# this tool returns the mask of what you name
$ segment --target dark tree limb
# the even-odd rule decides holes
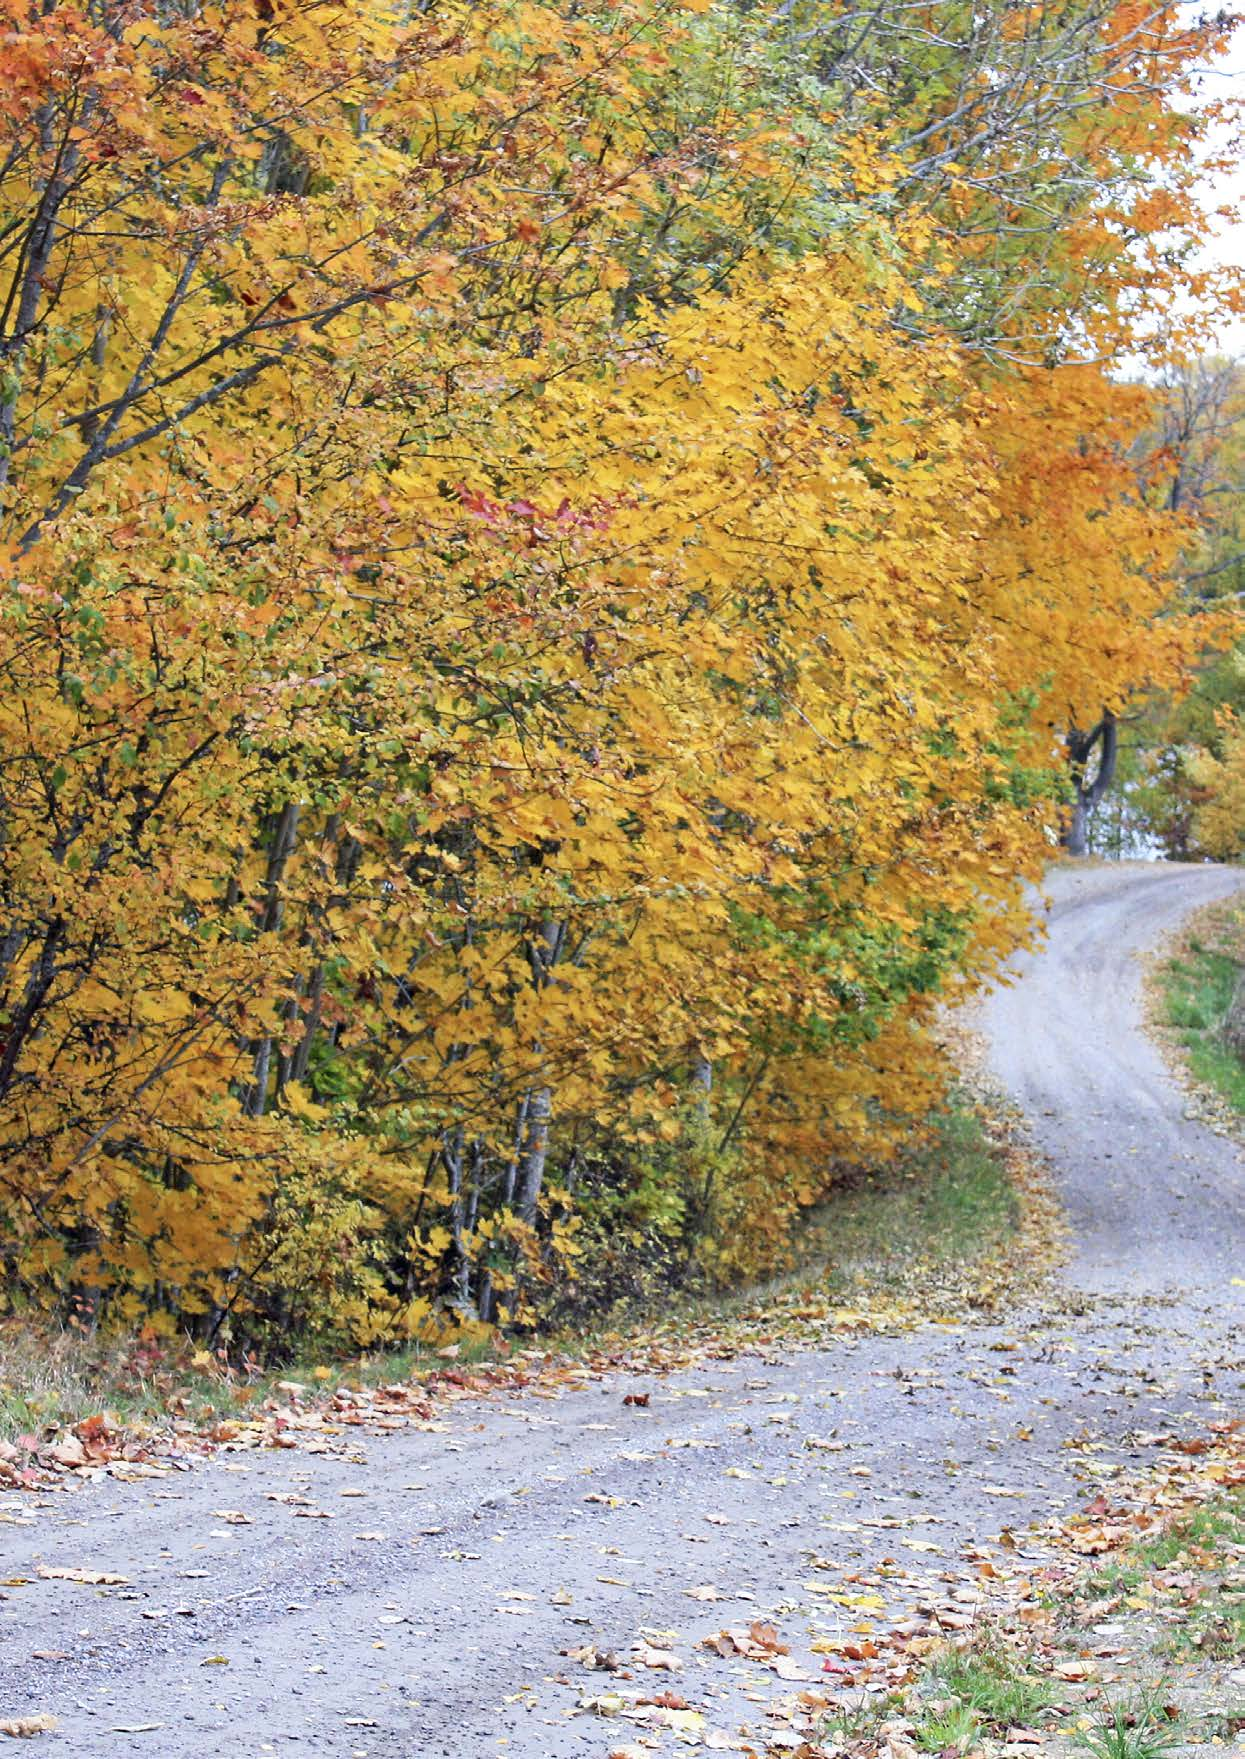
[[[1064,833],[1064,844],[1071,855],[1085,855],[1088,851],[1089,820],[1109,789],[1115,777],[1118,755],[1119,722],[1112,711],[1105,709],[1099,721],[1086,732],[1071,726],[1065,736],[1065,747],[1071,768],[1075,794],[1072,808]]]

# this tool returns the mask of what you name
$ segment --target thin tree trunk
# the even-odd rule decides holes
[[[314,1045],[320,1022],[323,1001],[324,979],[324,967],[322,962],[317,962],[312,972],[307,993],[308,1006],[306,1011],[304,1033],[291,1059],[290,1079],[297,1082],[305,1082]]]
[[[713,1083],[713,1070],[711,1061],[704,1054],[702,1049],[698,1047],[694,1055],[692,1067],[693,1104],[696,1117],[703,1126],[707,1127],[710,1120],[710,1106]]]
[[[464,1141],[462,1127],[458,1126],[446,1135],[442,1149],[442,1159],[446,1169],[450,1196],[450,1227],[454,1248],[453,1280],[459,1299],[465,1302],[468,1297],[470,1269],[467,1259],[464,1236],[463,1156]]]
[[[547,1158],[552,1102],[552,1089],[546,1086],[532,1090],[529,1097],[524,1142],[519,1158],[517,1214],[530,1227],[535,1225]]]
[[[512,1151],[504,1173],[502,1192],[502,1208],[509,1210],[514,1200],[522,1149],[526,1136],[527,1119],[531,1096],[529,1091],[522,1094],[517,1111]],[[481,1272],[477,1306],[481,1322],[491,1323],[494,1317],[493,1277],[491,1269],[486,1265]]]
[[[518,1192],[517,1213],[526,1224],[535,1226],[547,1159],[549,1131],[552,1108],[552,1087],[546,1084],[531,1088],[528,1099],[526,1127],[518,1165]],[[546,920],[542,925],[539,939],[529,946],[529,956],[535,988],[547,988],[552,970],[561,952],[565,936],[565,925]],[[538,1055],[544,1047],[537,1046]]]
[[[284,909],[281,888],[288,862],[296,842],[300,808],[296,803],[287,803],[278,818],[266,879],[267,895],[260,925],[260,932],[273,932],[280,926]],[[245,1104],[246,1113],[253,1117],[262,1117],[266,1108],[273,1044],[272,1035],[264,1035],[256,1048],[252,1083]]]

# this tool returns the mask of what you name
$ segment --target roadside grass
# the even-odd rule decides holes
[[[926,1669],[912,1701],[913,1739],[919,1750],[933,1753],[978,1751],[986,1740],[996,1740],[1015,1728],[1030,1728],[1057,1701],[1051,1683],[1033,1671],[1024,1653],[995,1629],[987,1627],[976,1633],[968,1644],[943,1651]]]
[[[1186,1603],[1183,1614],[1174,1622],[1165,1644],[1166,1651],[1179,1659],[1200,1655],[1234,1662],[1245,1657],[1245,1489],[1241,1489],[1202,1510],[1172,1530],[1173,1549],[1159,1567],[1201,1578],[1202,1585],[1192,1605],[1187,1604],[1188,1589],[1179,1590]]]
[[[863,1743],[873,1744],[880,1739],[885,1724],[905,1709],[906,1698],[903,1692],[862,1696],[856,1702],[839,1706],[824,1720],[821,1737],[832,1741],[838,1746],[852,1748]]]
[[[0,1320],[0,1440],[9,1442],[101,1417],[115,1430],[157,1430],[178,1423],[206,1431],[219,1422],[247,1417],[268,1398],[291,1385],[330,1397],[336,1390],[418,1380],[449,1365],[434,1345],[417,1345],[335,1361],[304,1355],[280,1367],[239,1366],[185,1342],[158,1341],[58,1325],[46,1319],[17,1316]],[[454,1365],[466,1368],[503,1357],[488,1339],[464,1339],[455,1347]]]
[[[982,1721],[967,1704],[954,1703],[928,1713],[917,1722],[914,1732],[915,1743],[922,1751],[940,1753],[948,1751],[966,1752],[978,1745],[982,1732]]]
[[[1086,1580],[1081,1591],[1095,1617],[1105,1606],[1146,1611],[1161,1621],[1164,1630],[1158,1646],[1162,1653],[1180,1662],[1199,1659],[1235,1661],[1245,1656],[1245,1489],[1230,1491],[1174,1522],[1155,1538],[1137,1543]]]
[[[902,1727],[919,1753],[993,1756],[1033,1750],[1067,1759],[1167,1759],[1175,1750],[1213,1752],[1238,1740],[1245,1729],[1245,1696],[1239,1663],[1245,1652],[1245,1487],[1222,1488],[1212,1479],[1208,1494],[1125,1546],[1106,1564],[1083,1559],[1039,1596],[1027,1578],[1023,1598],[1008,1608],[998,1607],[972,1632],[932,1652],[901,1705]],[[874,1759],[885,1747],[859,1739],[869,1728],[829,1728],[854,1759]]]
[[[245,1417],[293,1382],[306,1397],[395,1382],[418,1382],[447,1367],[468,1368],[511,1362],[524,1348],[573,1361],[619,1353],[678,1351],[711,1337],[743,1349],[761,1332],[771,1341],[815,1338],[829,1326],[860,1322],[886,1328],[993,1303],[1013,1275],[1028,1280],[1043,1251],[1025,1237],[1025,1208],[1011,1146],[966,1101],[957,1100],[933,1120],[926,1142],[888,1169],[854,1176],[808,1216],[797,1269],[735,1292],[701,1292],[617,1308],[566,1331],[554,1330],[512,1343],[498,1335],[473,1335],[337,1357],[310,1343],[281,1366],[232,1361],[188,1341],[117,1335],[26,1314],[0,1319],[0,1440],[12,1442],[101,1416],[116,1430],[179,1426],[208,1431],[217,1423]]]
[[[1028,1671],[1019,1653],[997,1635],[986,1632],[967,1649],[950,1651],[934,1666],[933,1677],[938,1686],[990,1728],[1005,1731],[1010,1727],[1027,1726],[1052,1704],[1054,1696],[1049,1682]]]
[[[37,1434],[49,1425],[70,1426],[99,1414],[119,1427],[144,1424],[181,1408],[194,1422],[208,1422],[222,1413],[226,1388],[216,1372],[193,1368],[189,1351],[171,1358],[165,1350],[154,1351],[132,1336],[111,1337],[20,1315],[0,1322],[0,1439],[12,1441],[24,1434]]]
[[[1201,1568],[1213,1567],[1218,1558],[1234,1553],[1245,1560],[1245,1490],[1211,1502],[1173,1524],[1153,1538],[1131,1546],[1125,1554],[1088,1578],[1084,1591],[1098,1599],[1111,1594],[1132,1592],[1156,1572],[1184,1564]]]
[[[884,1281],[913,1268],[967,1267],[990,1257],[1015,1236],[1021,1221],[1021,1202],[1005,1156],[988,1134],[979,1113],[958,1100],[932,1120],[930,1141],[893,1167],[856,1180],[816,1211],[811,1230],[830,1275],[867,1282],[878,1275]]]
[[[1211,1090],[1236,1113],[1245,1115],[1245,1064],[1220,1037],[1220,1027],[1229,1006],[1245,948],[1245,913],[1239,905],[1218,904],[1200,913],[1177,948],[1159,969],[1160,1022],[1171,1030],[1184,1053],[1190,1075],[1197,1084]]]
[[[1151,1688],[1123,1699],[1107,1702],[1095,1720],[1087,1727],[1077,1731],[1074,1741],[1075,1746],[1095,1759],[1163,1759],[1173,1748],[1184,1744],[1185,1734],[1164,1704],[1161,1689]]]
[[[1203,1435],[1154,1437],[1172,1446],[1150,1469],[1114,1481],[1107,1518],[1098,1499],[1083,1514],[1054,1521],[991,1570],[995,1585],[972,1623],[955,1635],[917,1631],[902,1623],[904,1682],[884,1695],[876,1689],[826,1712],[819,1731],[823,1745],[797,1749],[812,1759],[914,1759],[923,1753],[953,1759],[1136,1759],[1205,1759],[1245,1750],[1245,1679],[1242,1613],[1245,1593],[1245,1428],[1225,1420]],[[1115,1547],[1109,1556],[1086,1552],[1086,1543]]]

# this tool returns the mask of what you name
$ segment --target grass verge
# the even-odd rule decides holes
[[[1144,1611],[1158,1626],[1157,1650],[1178,1661],[1201,1657],[1234,1662],[1245,1658],[1245,1488],[1232,1489],[1172,1523],[1155,1537],[1133,1544],[1090,1578],[1084,1589],[1089,1609],[1095,1616]]]
[[[1194,916],[1157,971],[1157,1022],[1175,1045],[1194,1085],[1216,1098],[1237,1120],[1245,1116],[1245,1064],[1224,1041],[1219,1030],[1230,1003],[1241,963],[1245,960],[1245,906],[1230,901],[1209,907]]]

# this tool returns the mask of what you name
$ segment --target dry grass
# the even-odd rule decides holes
[[[195,1367],[190,1350],[159,1345],[134,1337],[109,1337],[46,1321],[17,1317],[0,1321],[0,1438],[14,1440],[23,1435],[38,1436],[53,1426],[70,1427],[98,1414],[123,1427],[148,1427],[174,1415],[205,1422],[235,1407],[237,1397],[228,1377],[209,1362]]]

